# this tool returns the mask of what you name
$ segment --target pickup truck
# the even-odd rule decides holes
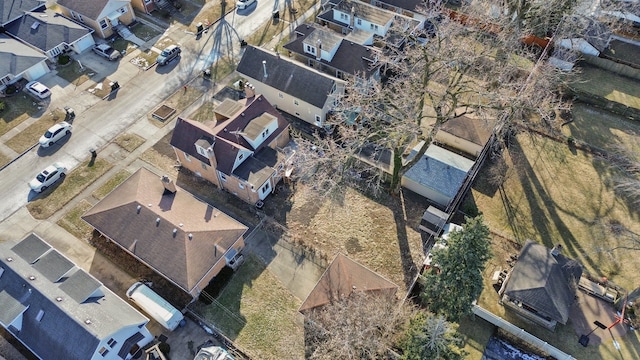
[[[111,61],[115,61],[116,60],[121,56],[120,52],[114,49],[110,46],[107,44],[98,44],[93,47],[93,51],[97,54]]]

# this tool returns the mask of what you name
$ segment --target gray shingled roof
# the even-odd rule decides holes
[[[50,50],[64,43],[71,44],[94,31],[50,10],[45,10],[41,12],[31,12],[27,13],[22,17],[7,24],[5,28],[8,33],[45,52]]]
[[[91,20],[92,19],[96,20],[101,13],[107,5],[111,0],[93,0],[89,1],[85,0],[57,0],[57,4],[66,8],[74,11],[84,16],[88,16]]]
[[[4,24],[22,16],[25,12],[32,11],[41,6],[44,7],[44,1],[34,0],[2,0],[0,3],[0,25]]]
[[[182,288],[185,292],[190,293],[204,276],[211,271],[219,261],[223,261],[224,254],[246,233],[247,227],[214,207],[197,199],[184,189],[177,187],[176,193],[166,193],[159,176],[142,167],[81,217],[84,220],[118,245],[163,276]]]
[[[16,76],[24,72],[33,66],[48,59],[45,55],[15,39],[0,33],[0,77],[3,77],[9,74]]]
[[[473,165],[473,161],[451,152],[435,145],[430,145],[425,154],[417,163],[403,175],[412,180],[451,198],[455,196],[459,190],[468,172]],[[414,157],[417,152],[414,148],[408,158]]]
[[[505,293],[510,299],[519,301],[535,310],[540,314],[564,324],[568,321],[570,307],[574,302],[576,284],[582,273],[582,267],[575,261],[567,258],[562,255],[553,256],[550,249],[544,246],[528,240],[524,246],[512,271],[505,289]]]
[[[6,241],[0,243],[0,251],[3,255],[0,262],[4,271],[0,279],[0,319],[4,325],[13,320],[22,310],[22,329],[18,332],[10,330],[12,334],[43,359],[90,359],[98,344],[98,339],[104,338],[125,327],[136,328],[147,323],[148,319],[116,295],[100,284],[104,296],[99,299],[81,304],[68,297],[60,288],[67,280],[54,283],[13,249],[23,249],[30,247],[25,244],[11,248],[16,242]],[[25,241],[30,242],[35,235],[31,234]],[[82,272],[89,276],[82,270],[76,268],[75,272]],[[11,257],[13,261],[7,261],[7,257]]]
[[[237,67],[237,72],[243,75],[290,95],[319,108],[323,108],[329,96],[333,89],[337,79],[325,74],[316,71],[301,64],[296,63],[283,57],[279,57],[262,49],[248,45]],[[267,77],[264,77],[263,65],[262,61],[266,61]]]
[[[373,66],[373,59],[377,56],[376,51],[368,47],[346,40],[340,40],[337,49],[331,60],[327,61],[323,59],[320,60],[321,63],[340,71],[351,75],[360,74],[364,74],[367,78],[376,71],[379,65]],[[305,34],[300,36],[283,46],[285,49],[310,59],[317,60],[315,56],[304,52],[304,43],[309,41],[309,37],[317,33],[323,33],[328,31],[316,28],[313,24],[304,24],[297,27],[295,31],[298,34]]]
[[[416,9],[421,6],[425,6],[425,1],[423,0],[376,0],[382,4],[386,4],[410,11],[419,13]]]

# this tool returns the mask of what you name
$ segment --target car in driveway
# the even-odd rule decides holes
[[[114,61],[121,57],[121,53],[110,46],[111,45],[105,44],[98,44],[93,47],[93,51],[97,54],[109,60],[110,61]]]
[[[181,51],[180,47],[177,45],[170,45],[169,47],[165,48],[157,58],[156,61],[158,65],[165,65],[180,55]]]
[[[39,193],[42,192],[59,180],[64,178],[66,175],[67,169],[65,165],[59,162],[54,163],[43,170],[32,180],[29,183],[30,188],[34,191]]]
[[[72,130],[72,125],[67,122],[63,121],[54,125],[47,130],[39,139],[39,143],[41,147],[47,147],[52,145],[61,139],[65,136],[70,134]]]
[[[239,10],[243,10],[245,9],[254,3],[255,3],[256,0],[238,0],[236,4],[237,9]]]
[[[41,83],[37,81],[32,81],[28,83],[27,82],[26,88],[29,93],[41,99],[45,99],[51,96],[51,92],[50,89]]]

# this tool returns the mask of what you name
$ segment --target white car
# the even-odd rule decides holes
[[[41,99],[45,99],[51,96],[51,92],[49,88],[37,81],[31,81],[26,85],[26,89],[33,95]]]
[[[121,57],[121,53],[118,51],[112,48],[110,45],[106,44],[98,44],[93,47],[93,51],[97,54],[109,60],[110,61],[114,61]]]
[[[65,136],[71,133],[72,129],[72,125],[64,121],[54,125],[47,130],[44,135],[40,137],[39,141],[40,147],[47,147],[52,145],[59,140]]]
[[[245,9],[254,3],[257,0],[239,0],[238,2],[237,0],[236,6],[238,10],[241,10]]]
[[[29,183],[30,188],[34,191],[39,193],[42,192],[59,180],[65,178],[67,169],[63,163],[57,162],[46,168],[41,172],[31,181]]]

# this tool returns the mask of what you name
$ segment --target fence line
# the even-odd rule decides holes
[[[548,354],[559,360],[576,360],[571,355],[567,354],[533,335],[490,312],[475,304],[472,309],[474,314],[494,325],[502,329]]]

